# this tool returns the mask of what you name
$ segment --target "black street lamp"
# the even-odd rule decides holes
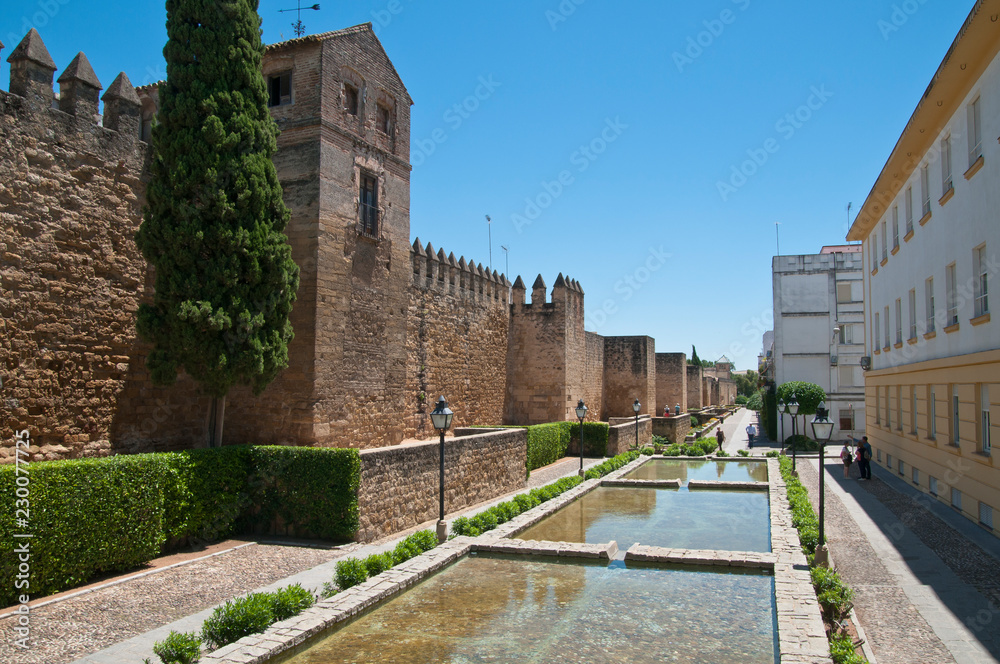
[[[637,450],[639,447],[639,427],[638,423],[639,413],[641,408],[641,404],[637,398],[636,398],[633,404],[633,410],[635,414],[635,425],[636,441],[635,445]],[[582,431],[582,425],[581,427],[581,433]]]
[[[434,428],[438,430],[440,434],[439,458],[440,464],[439,487],[439,520],[437,524],[437,537],[439,542],[444,542],[447,538],[447,526],[445,521],[444,492],[445,465],[444,460],[444,444],[445,432],[451,425],[453,417],[453,411],[447,407],[447,402],[444,396],[441,396],[430,416]]]
[[[580,421],[580,433],[579,437],[580,453],[580,462],[579,475],[584,478],[585,474],[583,464],[583,456],[584,438],[583,434],[584,430],[584,420],[588,409],[583,400],[580,399],[575,410],[576,414]]]
[[[788,410],[792,417],[792,430],[793,428],[792,436],[793,442],[792,446],[793,456],[793,473],[796,473],[796,442],[795,437],[797,432],[796,425],[796,416],[799,409],[799,405],[793,393],[791,401],[787,405]]]
[[[826,566],[828,562],[828,552],[825,542],[824,520],[825,486],[824,478],[825,474],[825,447],[833,433],[834,423],[829,420],[825,403],[821,403],[817,408],[816,415],[811,423],[814,437],[820,445],[819,482],[819,521],[818,544],[815,554],[814,564]]]
[[[778,400],[777,405],[777,411],[779,415],[779,423],[780,429],[779,436],[781,441],[780,445],[782,452],[784,449],[783,422],[783,416],[786,411],[786,407],[784,403],[780,400]]]

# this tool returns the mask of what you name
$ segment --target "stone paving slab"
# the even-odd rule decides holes
[[[680,489],[680,481],[675,479],[671,480],[653,480],[631,479],[613,479],[611,480],[603,480],[600,486],[609,487],[624,487],[647,488],[665,488]]]
[[[634,544],[625,553],[625,561],[632,560],[644,562],[670,563],[675,564],[703,564],[707,565],[764,569],[773,571],[776,559],[773,553],[761,552],[751,552],[679,549]]]
[[[736,490],[759,491],[769,491],[769,482],[751,482],[731,481],[709,480],[689,480],[688,485],[689,490]]]
[[[614,558],[619,550],[616,541],[605,543],[577,543],[506,539],[478,542],[473,543],[473,550],[479,552],[569,557],[610,560]]]

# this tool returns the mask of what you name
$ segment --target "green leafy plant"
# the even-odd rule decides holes
[[[369,578],[373,577],[391,568],[394,564],[393,556],[389,553],[375,553],[370,555],[363,560]]]
[[[183,633],[171,631],[165,639],[154,644],[153,651],[159,658],[162,664],[192,664],[199,661],[201,653],[201,641],[197,633]]]
[[[607,445],[610,431],[609,424],[605,422],[584,422],[583,433],[584,437],[583,448],[584,455],[590,457],[604,457],[607,451]],[[570,434],[573,439],[579,440],[580,436],[580,422],[575,422],[570,425]]]
[[[570,430],[568,422],[555,422],[526,427],[527,445],[527,467],[529,471],[551,464],[565,456],[570,440]]]
[[[347,558],[337,562],[335,569],[335,581],[337,585],[342,591],[366,581],[368,577],[368,571],[366,566],[363,561],[356,558]]]
[[[729,453],[724,450],[720,449],[714,454],[718,457],[729,457],[730,455]]]
[[[776,450],[772,450],[765,453],[765,457],[770,458],[778,458],[781,456],[780,451]]]
[[[750,452],[748,450],[740,449],[738,452],[739,456],[744,457],[748,457],[750,456]]]
[[[276,622],[287,619],[312,606],[315,602],[314,595],[299,584],[291,584],[272,593],[272,604],[273,620]]]
[[[252,593],[252,594],[229,601],[215,609],[208,619],[203,623],[201,636],[203,641],[214,648],[218,648],[234,642],[247,635],[263,632],[274,622],[273,599],[270,593]]]
[[[825,621],[832,625],[839,623],[847,618],[853,606],[853,591],[845,585],[835,571],[822,567],[815,567],[810,570],[812,581]]]
[[[867,660],[863,657],[856,654],[855,648],[851,637],[845,633],[841,635],[835,635],[830,638],[830,648],[831,658],[835,664],[866,664]]]
[[[820,448],[817,443],[806,436],[801,434],[787,437],[785,441],[785,446],[789,451],[793,449],[797,451],[816,451]]]

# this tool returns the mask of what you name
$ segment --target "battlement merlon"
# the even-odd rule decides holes
[[[492,301],[507,306],[509,302],[508,290],[510,285],[505,276],[473,262],[466,262],[464,257],[456,260],[454,254],[445,255],[443,249],[435,250],[430,242],[423,246],[417,237],[410,249],[411,261],[413,272],[411,285],[422,290],[431,290],[441,294],[474,299],[484,302]]]
[[[584,293],[578,281],[560,273],[554,283],[551,293],[551,299],[546,299],[547,287],[541,273],[537,276],[532,287],[531,302],[526,305],[526,298],[527,288],[522,278],[518,276],[511,288],[511,304],[523,307],[534,307],[538,309],[546,308],[550,309],[557,306],[571,304],[572,298],[579,298],[582,304]]]
[[[31,28],[29,32],[15,48],[7,59],[10,66],[10,80],[9,89],[10,93],[27,99],[31,104],[46,108],[50,107],[54,98],[52,80],[54,74],[57,69],[56,65],[35,28]]]
[[[100,92],[103,87],[84,53],[80,51],[73,59],[57,80],[60,85],[59,106],[60,110],[68,114],[77,116],[83,120],[94,121],[98,115]]]

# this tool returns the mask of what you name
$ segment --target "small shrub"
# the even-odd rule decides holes
[[[853,605],[853,591],[844,584],[837,573],[824,567],[816,567],[811,570],[811,577],[824,618],[829,623],[833,625],[847,618]]]
[[[387,553],[374,553],[365,558],[363,562],[367,571],[367,576],[371,578],[389,569],[395,564],[391,554]]]
[[[540,504],[541,503],[530,494],[519,494],[513,499],[520,509],[522,513],[531,509]]]
[[[222,606],[216,608],[208,619],[203,623],[201,639],[212,647],[219,648],[234,642],[247,635],[263,632],[274,622],[273,607],[273,599],[271,593],[255,593],[229,601]]]
[[[285,620],[312,606],[315,602],[315,596],[299,584],[293,584],[272,593],[272,609],[274,622]]]
[[[154,644],[153,651],[159,658],[162,664],[192,664],[200,659],[201,652],[200,647],[201,640],[196,633],[181,633],[172,630],[167,638]]]
[[[819,447],[817,443],[806,436],[798,433],[797,435],[788,437],[785,441],[785,447],[790,451],[794,449],[799,452],[808,451],[817,451]]]
[[[699,422],[697,417],[691,415],[690,419],[690,423],[691,427],[697,427],[699,426]]]
[[[776,450],[772,450],[765,453],[765,457],[770,458],[777,458],[781,456],[780,451]]]
[[[835,664],[866,664],[867,660],[856,654],[852,639],[848,634],[832,636],[830,640],[830,649],[831,657]]]
[[[750,456],[750,452],[748,450],[740,449],[738,452],[739,456],[744,457],[748,457]]]
[[[716,452],[716,456],[719,457],[729,457],[730,455],[729,453],[724,450],[721,449]]]
[[[438,543],[436,532],[426,529],[413,533],[405,539],[412,542],[421,553],[428,551],[436,547]]]
[[[393,564],[396,565],[406,561],[420,554],[421,552],[414,542],[407,538],[398,542],[392,553],[393,560]]]
[[[452,536],[468,536],[471,524],[469,517],[462,516],[453,520],[451,524],[451,532]],[[402,541],[399,545],[403,545]]]
[[[491,511],[487,510],[476,515],[470,519],[470,523],[482,533],[496,528],[498,526],[496,517]]]
[[[641,449],[641,454],[645,455],[646,456],[651,456],[655,454],[655,449],[652,447],[645,447]]]
[[[356,558],[347,558],[337,562],[336,566],[335,579],[336,584],[342,591],[366,581],[368,577],[367,567],[363,561]]]
[[[326,599],[334,596],[340,592],[340,590],[334,582],[326,582],[323,586],[320,595],[320,599]]]

